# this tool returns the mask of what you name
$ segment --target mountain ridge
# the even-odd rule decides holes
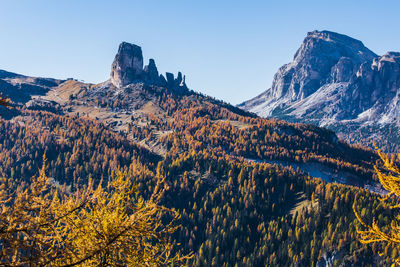
[[[343,138],[349,140],[356,140],[365,145],[372,145],[371,131],[364,133],[366,127],[372,126],[380,133],[374,137],[379,144],[385,146],[385,133],[379,130],[380,126],[398,127],[397,117],[400,113],[397,99],[400,91],[400,58],[398,52],[388,52],[380,57],[364,46],[362,42],[347,36],[327,31],[313,31],[308,34],[295,54],[293,61],[282,66],[275,75],[272,86],[261,94],[238,105],[240,107],[264,117],[274,117],[291,121],[310,123],[333,129]],[[400,143],[400,134],[398,134],[399,140],[395,141],[396,145],[385,149],[390,151],[399,147]],[[350,123],[352,127],[351,132],[346,130]],[[353,134],[355,128],[358,134]]]

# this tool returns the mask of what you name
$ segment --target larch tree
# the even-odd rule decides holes
[[[5,107],[9,106],[9,99],[5,97],[3,97],[0,93],[0,106],[5,106]]]
[[[384,225],[380,224],[376,218],[373,218],[372,223],[367,223],[357,210],[356,198],[353,205],[353,210],[361,226],[357,231],[361,243],[365,244],[378,243],[382,243],[388,246],[392,246],[400,248],[400,211],[399,213],[400,206],[399,202],[400,194],[400,169],[396,164],[400,159],[400,153],[395,157],[391,157],[378,150],[378,154],[383,162],[383,167],[374,166],[375,170],[381,184],[388,192],[385,196],[380,199],[381,204],[393,212],[391,219],[390,224]],[[400,256],[396,256],[393,260],[399,264],[400,262]]]
[[[13,180],[3,178],[0,184],[0,244],[1,248],[0,257],[0,265],[11,266],[158,266],[183,265],[192,255],[180,256],[173,244],[171,237],[179,226],[176,222],[180,216],[175,210],[168,209],[158,204],[162,191],[164,181],[160,179],[150,199],[146,200],[140,196],[137,188],[125,174],[118,172],[104,189],[100,183],[96,188],[90,178],[87,185],[71,193],[61,187],[54,186],[46,175],[45,158],[44,163],[37,177],[32,178],[29,185],[22,184],[15,186]]]

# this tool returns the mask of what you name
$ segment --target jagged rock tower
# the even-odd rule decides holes
[[[141,80],[143,71],[143,58],[142,51],[141,47],[133,44],[122,42],[119,47],[118,52],[116,55],[112,65],[111,76],[111,83],[120,88],[125,86],[137,80]]]
[[[122,42],[119,47],[118,51],[113,62],[110,76],[110,80],[113,85],[118,88],[124,87],[136,82],[147,83],[145,84],[161,86],[177,90],[187,89],[185,82],[185,77],[179,72],[176,80],[171,72],[166,74],[167,80],[163,75],[159,75],[154,59],[149,59],[149,64],[143,67],[143,56],[141,47],[127,42]]]

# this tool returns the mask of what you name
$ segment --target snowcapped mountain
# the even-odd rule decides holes
[[[382,56],[377,55],[364,46],[362,42],[344,35],[327,31],[314,31],[308,33],[301,46],[296,53],[292,62],[281,67],[275,75],[272,86],[260,95],[239,105],[239,107],[265,117],[275,117],[292,121],[306,122],[334,129],[342,138],[368,145],[375,141],[387,151],[397,150],[400,146],[400,134],[398,128],[400,124],[398,120],[400,113],[400,53],[394,52],[389,52]]]

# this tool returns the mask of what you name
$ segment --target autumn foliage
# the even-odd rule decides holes
[[[3,97],[0,93],[0,106],[8,106],[9,104],[9,99],[5,97]]]
[[[359,214],[356,207],[356,202],[354,202],[353,209],[361,226],[357,231],[361,242],[365,244],[383,243],[387,247],[395,246],[396,247],[400,247],[400,211],[399,213],[400,206],[399,202],[400,192],[400,169],[396,164],[400,158],[400,154],[395,157],[391,157],[382,153],[379,149],[378,153],[383,163],[383,169],[375,165],[375,170],[381,184],[388,192],[385,196],[380,199],[381,205],[391,212],[390,221],[382,223],[382,220],[374,217],[371,223],[366,222],[362,215]],[[400,263],[400,255],[392,255],[392,257],[397,263]],[[385,255],[384,251],[381,255]]]
[[[356,227],[359,223],[352,209],[353,200],[358,197],[357,207],[362,216],[369,217],[368,210],[379,202],[377,195],[356,187],[341,185],[311,178],[296,166],[321,166],[359,177],[361,182],[371,182],[374,175],[373,165],[378,157],[374,152],[342,142],[331,131],[313,126],[259,118],[221,102],[193,94],[177,96],[161,90],[159,95],[145,94],[160,111],[144,115],[137,112],[129,117],[129,125],[122,130],[122,124],[114,131],[104,121],[80,116],[53,113],[41,110],[21,109],[19,115],[0,125],[0,174],[5,177],[6,188],[16,188],[21,183],[19,191],[28,188],[42,163],[42,155],[46,152],[49,180],[46,199],[51,205],[43,216],[59,222],[46,230],[51,239],[44,239],[44,245],[51,241],[54,245],[50,259],[53,265],[95,265],[119,263],[128,265],[132,263],[122,255],[131,255],[128,249],[121,247],[122,254],[118,254],[119,243],[107,245],[130,221],[132,212],[136,209],[154,224],[166,229],[142,240],[130,240],[132,247],[143,243],[135,250],[149,252],[148,266],[182,260],[178,265],[187,264],[191,266],[316,266],[326,253],[337,252],[344,256],[340,262],[356,265],[377,266],[373,258],[379,246],[366,246],[357,241]],[[129,107],[128,94],[120,94],[120,101],[104,98],[110,104],[90,103],[108,111],[131,112],[125,106]],[[131,194],[117,188],[128,182],[137,186],[128,186]],[[179,229],[169,223],[177,220],[175,211],[181,215]],[[44,263],[50,256],[31,254]],[[33,231],[30,237],[40,238],[45,233]],[[157,155],[150,148],[156,147],[165,152]],[[188,262],[178,255],[194,255]],[[120,170],[128,175],[121,177],[112,170]],[[39,243],[27,243],[34,251]],[[390,258],[381,258],[384,264],[391,264]],[[398,249],[389,249],[388,253],[399,254]],[[142,252],[141,261],[147,261]],[[132,254],[131,261],[139,258]],[[389,217],[383,213],[383,221]]]
[[[0,201],[2,208],[0,215],[0,243],[1,247],[0,264],[8,266],[165,266],[173,264],[182,264],[189,256],[182,257],[175,251],[170,237],[178,228],[176,222],[180,216],[175,210],[166,208],[157,204],[162,190],[162,178],[157,185],[154,194],[147,200],[140,196],[138,189],[123,173],[119,172],[113,176],[105,188],[99,183],[96,187],[90,178],[87,186],[74,192],[64,192],[50,183],[50,179],[45,175],[45,167],[42,167],[37,177],[33,177],[30,184],[17,186],[15,192],[10,186],[8,179],[3,179],[0,188]]]

